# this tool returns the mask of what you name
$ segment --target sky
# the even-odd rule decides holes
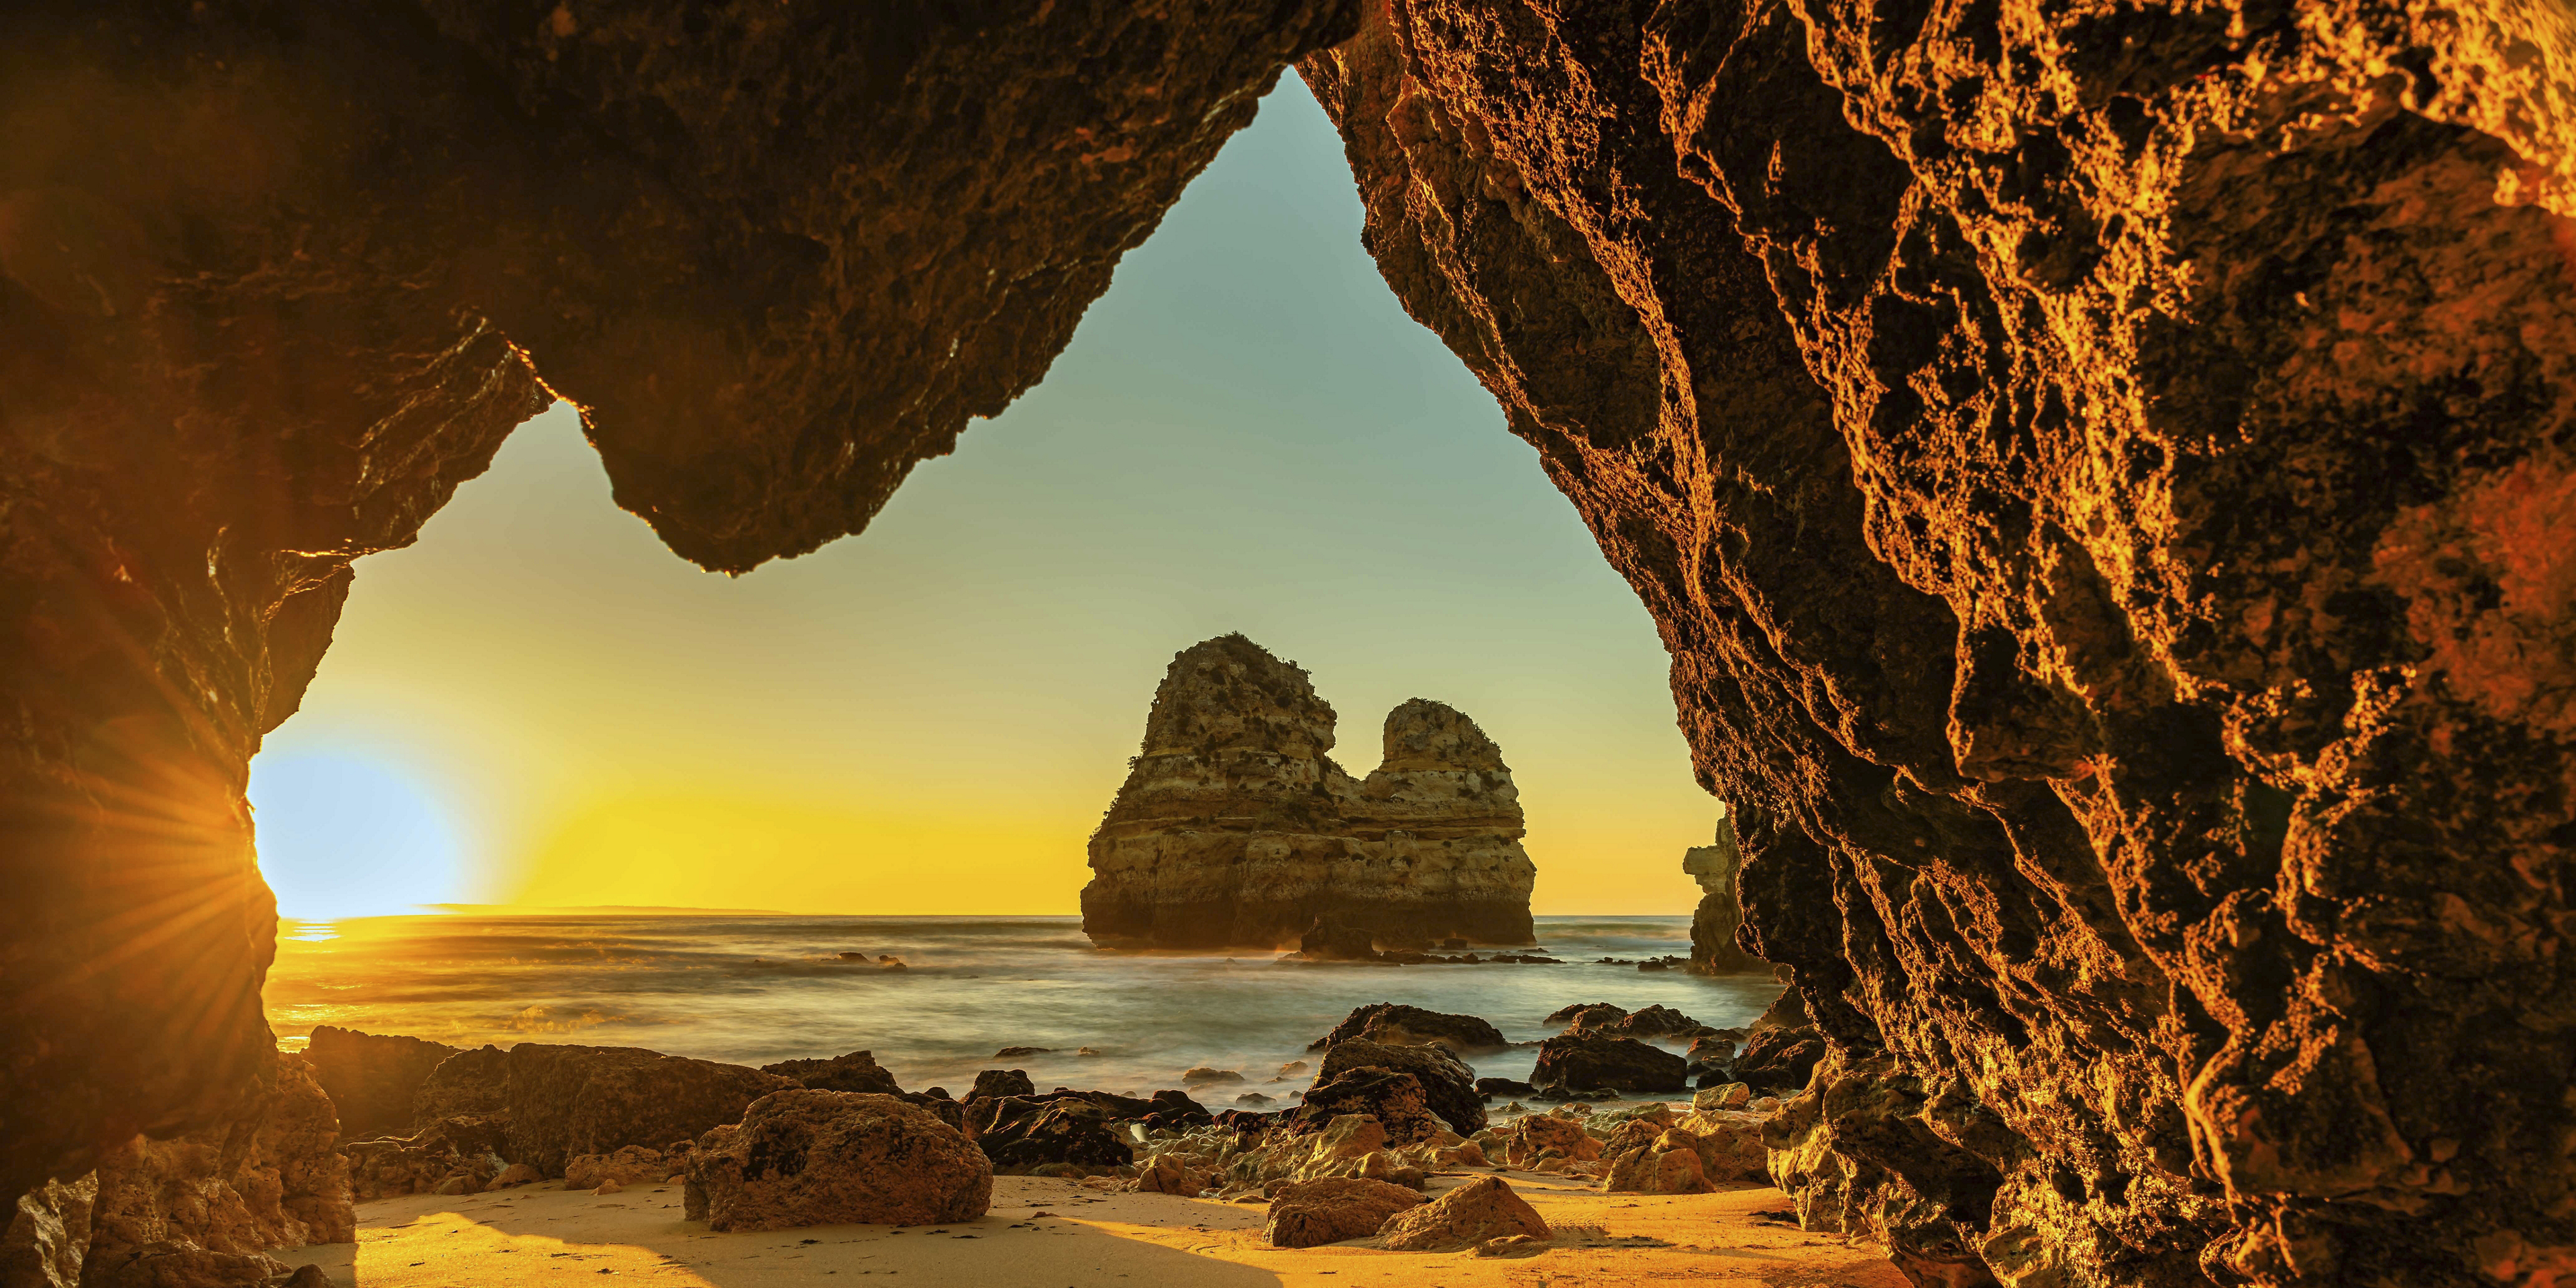
[[[1711,833],[1719,808],[1693,782],[1654,625],[1489,397],[1438,340],[1406,316],[1358,242],[1362,213],[1335,133],[1292,75],[1117,272],[1041,385],[912,476],[866,533],[735,579],[695,570],[619,508],[571,410],[561,404],[515,431],[488,474],[465,485],[411,547],[368,557],[302,711],[269,737],[250,779],[265,869],[289,917],[361,916],[435,903],[668,905],[868,914],[1077,913],[1088,839],[1136,753],[1153,692],[1175,651],[1232,630],[1305,667],[1339,715],[1337,759],[1357,775],[1376,767],[1384,713],[1415,695],[1458,706],[1498,741],[1521,789],[1540,914],[1688,913],[1699,896],[1680,861]]]

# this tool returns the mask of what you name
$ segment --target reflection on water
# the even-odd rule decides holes
[[[1058,1048],[1058,1054],[1011,1058],[1044,1088],[1058,1084],[1138,1093],[1169,1085],[1194,1064],[1241,1070],[1255,1088],[1356,1005],[1383,1000],[1485,1017],[1515,1041],[1548,1036],[1543,1016],[1569,1003],[1665,1004],[1720,1027],[1748,1024],[1780,989],[1763,976],[1713,979],[1590,963],[1601,956],[1640,958],[1687,952],[1687,918],[1538,918],[1539,940],[1571,965],[1281,966],[1267,953],[1236,957],[1108,952],[1091,948],[1077,918],[445,915],[286,923],[265,994],[270,1020],[287,1047],[296,1047],[317,1023],[408,1034],[463,1046],[536,1040],[641,1046],[676,1054],[755,1064],[869,1048],[907,1087],[962,1086],[1004,1046]],[[1534,1053],[1520,1049],[1474,1061],[1485,1075],[1525,1076]],[[854,953],[899,956],[911,969],[893,972],[840,959]]]

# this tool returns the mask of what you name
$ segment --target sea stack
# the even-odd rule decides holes
[[[1505,945],[1533,942],[1528,902],[1536,869],[1519,842],[1525,830],[1517,792],[1498,747],[1463,712],[1416,698],[1388,714],[1382,766],[1356,781],[1331,759],[1336,713],[1315,693],[1306,673],[1236,633],[1206,641],[1176,655],[1154,700],[1141,752],[1088,848],[1094,877],[1082,895],[1086,934],[1102,946],[1272,948],[1292,945],[1318,923],[1363,930],[1382,948],[1426,946],[1450,939]]]
[[[1767,972],[1772,966],[1746,952],[1735,944],[1735,933],[1743,919],[1735,878],[1743,860],[1730,813],[1722,803],[1712,845],[1688,848],[1683,863],[1684,871],[1698,882],[1703,892],[1692,923],[1691,970],[1703,974]]]

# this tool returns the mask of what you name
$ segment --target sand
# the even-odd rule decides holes
[[[612,1276],[665,1288],[759,1288],[884,1276],[899,1285],[1006,1285],[1010,1288],[1565,1288],[1684,1282],[1716,1288],[1905,1288],[1904,1278],[1868,1243],[1809,1233],[1758,1214],[1786,1210],[1784,1195],[1765,1186],[1691,1197],[1608,1194],[1531,1173],[1504,1176],[1559,1232],[1558,1244],[1536,1254],[1506,1258],[1386,1252],[1355,1243],[1300,1250],[1272,1249],[1262,1241],[1265,1206],[1118,1192],[1047,1178],[997,1177],[992,1211],[980,1220],[924,1229],[853,1225],[721,1235],[682,1220],[679,1187],[637,1187],[612,1196],[562,1190],[553,1182],[468,1197],[415,1196],[360,1204],[358,1242],[278,1252],[290,1264],[318,1263],[336,1284],[370,1288],[444,1288],[455,1285],[597,1285]],[[1442,1175],[1430,1184],[1435,1194],[1468,1178]]]

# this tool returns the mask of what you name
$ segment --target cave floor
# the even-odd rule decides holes
[[[887,1274],[915,1284],[1096,1288],[1165,1284],[1204,1288],[1358,1288],[1369,1285],[1451,1288],[1539,1288],[1685,1282],[1719,1288],[1904,1288],[1904,1280],[1869,1243],[1806,1232],[1757,1215],[1787,1207],[1779,1190],[1758,1186],[1693,1197],[1607,1194],[1516,1171],[1505,1176],[1560,1233],[1556,1244],[1534,1254],[1509,1257],[1389,1252],[1351,1243],[1294,1251],[1263,1243],[1264,1206],[1109,1191],[1047,1178],[997,1177],[992,1211],[982,1219],[925,1229],[846,1225],[763,1233],[716,1234],[682,1220],[678,1187],[641,1187],[606,1196],[544,1185],[462,1197],[413,1196],[360,1204],[358,1242],[278,1252],[290,1264],[318,1263],[336,1284],[367,1288],[447,1288],[454,1285],[597,1285],[606,1274],[672,1288],[749,1288]],[[1434,1193],[1464,1178],[1434,1178]]]

